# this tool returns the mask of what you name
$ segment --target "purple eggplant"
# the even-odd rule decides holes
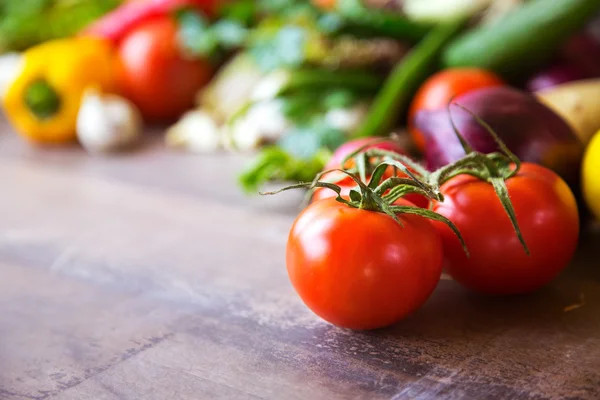
[[[458,97],[452,103],[458,103],[488,123],[512,151],[523,161],[538,163],[554,170],[569,182],[577,182],[583,146],[570,127],[564,120],[529,94],[509,87],[495,87],[477,90]],[[415,117],[415,126],[425,134],[426,143],[425,158],[429,169],[433,170],[460,159],[465,154],[453,130],[448,109],[431,111],[420,111]],[[485,153],[499,151],[496,143],[483,126],[469,113],[454,105],[450,105],[453,120],[460,133],[475,150]]]

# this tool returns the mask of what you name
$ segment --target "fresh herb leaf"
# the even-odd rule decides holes
[[[211,28],[217,38],[220,45],[228,49],[238,47],[243,45],[248,34],[248,29],[240,23],[233,20],[222,20],[215,23]]]
[[[266,71],[271,71],[278,68],[285,67],[299,67],[304,61],[304,47],[308,36],[306,30],[300,26],[286,25],[276,31],[273,36],[265,35],[256,39],[249,49],[249,53],[253,56],[261,68]]]
[[[257,193],[260,187],[264,184],[270,181],[310,181],[321,171],[331,155],[331,152],[325,149],[321,149],[309,159],[299,159],[278,146],[272,146],[264,149],[242,173],[239,177],[240,186],[248,193]]]
[[[323,122],[319,121],[305,127],[299,127],[289,132],[278,141],[278,146],[293,156],[299,159],[308,160],[312,158],[323,148],[333,150],[345,142],[347,138],[344,132],[329,126]]]
[[[325,34],[329,35],[338,33],[345,27],[346,23],[343,18],[339,15],[334,13],[327,13],[322,15],[317,19],[317,23],[319,30]]]
[[[348,108],[355,104],[361,97],[352,91],[345,89],[336,89],[327,91],[317,90],[313,89],[288,93],[278,97],[282,103],[282,110],[286,118],[301,126],[308,125],[322,119],[324,114],[330,110]]]
[[[214,58],[219,56],[224,52],[228,51],[241,46],[245,43],[248,33],[248,29],[241,23],[234,20],[222,19],[211,25],[207,18],[199,12],[192,10],[183,10],[177,14],[179,26],[179,38],[182,48],[188,53],[195,56]]]
[[[359,98],[356,93],[349,90],[343,89],[332,91],[323,98],[323,104],[326,110],[336,109],[343,108],[348,108],[353,105],[357,102]]]
[[[252,26],[258,17],[258,8],[255,0],[238,0],[231,2],[225,2],[221,7],[218,14],[219,19],[225,19],[237,22],[245,26]]]
[[[210,29],[210,24],[204,16],[197,12],[189,10],[182,10],[177,16],[179,27],[179,39],[181,44],[185,51],[195,55],[205,55],[212,54],[218,47],[218,42],[216,36]]]
[[[319,14],[319,10],[311,4],[311,2],[304,0],[258,0],[257,2],[260,10],[262,13],[270,15],[277,15],[283,17],[294,17],[300,15],[306,15],[315,16]]]
[[[320,98],[322,97],[322,92],[306,91],[279,97],[282,103],[282,110],[286,118],[298,125],[305,124],[322,114],[322,107]]]

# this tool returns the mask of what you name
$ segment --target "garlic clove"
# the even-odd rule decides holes
[[[231,143],[229,143],[232,150],[241,151],[250,151],[256,149],[266,143],[274,143],[286,133],[291,128],[292,124],[285,116],[283,112],[283,103],[279,100],[270,100],[256,103],[249,108],[244,115],[238,117],[226,128],[227,136]]]
[[[221,131],[215,120],[209,113],[199,110],[193,110],[184,114],[180,120],[167,131],[165,139],[167,146],[174,148],[180,148],[195,153],[207,153],[214,152],[222,148],[222,136]]]
[[[78,115],[76,129],[79,142],[89,152],[96,153],[118,151],[132,146],[139,142],[142,128],[142,119],[139,111],[129,100],[113,94],[104,94],[96,89],[89,89],[84,93]]]

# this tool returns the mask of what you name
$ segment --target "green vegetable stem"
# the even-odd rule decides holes
[[[425,39],[415,46],[411,52],[396,66],[377,95],[365,119],[355,134],[356,137],[367,137],[387,134],[397,120],[400,112],[404,109],[420,85],[429,75],[431,71],[435,66],[439,54],[452,37],[460,31],[464,24],[464,19],[461,19],[440,25],[428,34]]]
[[[379,184],[378,192],[387,193],[382,198],[390,205],[408,193],[419,193],[437,201],[443,201],[441,190],[442,185],[458,175],[470,175],[493,186],[495,192],[505,211],[526,254],[531,255],[522,233],[505,181],[518,174],[521,167],[521,160],[513,153],[508,148],[493,129],[484,121],[469,110],[458,104],[453,104],[471,115],[491,136],[498,146],[499,152],[485,154],[474,151],[458,130],[451,117],[450,119],[454,132],[465,152],[465,156],[457,161],[430,172],[408,157],[389,151],[378,149],[359,149],[344,159],[342,165],[346,164],[349,159],[355,159],[356,166],[348,171],[352,173],[362,170],[373,169],[372,163],[379,163],[374,169],[371,179],[379,180],[388,166],[393,166],[407,175],[419,184],[409,192],[404,188],[396,186],[404,180],[397,177],[391,177]],[[428,192],[421,192],[425,188]]]
[[[412,21],[401,15],[381,10],[375,10],[364,6],[361,0],[338,0],[336,10],[343,18],[349,22],[372,31],[382,36],[392,37],[396,39],[412,41],[417,42],[427,35],[431,28],[431,25]]]
[[[259,99],[264,98],[272,98],[294,92],[298,92],[317,91],[321,92],[329,89],[340,88],[355,92],[371,94],[377,91],[383,81],[380,75],[365,71],[333,71],[328,69],[318,68],[301,68],[299,69],[283,69],[272,72],[260,81],[257,91]]]

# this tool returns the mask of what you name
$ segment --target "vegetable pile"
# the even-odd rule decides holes
[[[77,141],[89,153],[124,151],[141,143],[144,123],[169,123],[165,136],[166,147],[197,153],[228,151],[251,153],[254,158],[240,174],[238,184],[247,193],[257,193],[269,182],[306,181],[293,187],[308,187],[312,201],[293,225],[288,244],[287,263],[291,281],[306,304],[326,321],[361,330],[390,325],[418,308],[434,290],[443,267],[463,286],[487,294],[529,293],[552,280],[569,262],[577,245],[580,221],[577,207],[584,205],[600,220],[600,0],[439,1],[303,0],[37,0],[0,2],[0,96],[6,117],[21,136],[37,145],[58,145]]]

